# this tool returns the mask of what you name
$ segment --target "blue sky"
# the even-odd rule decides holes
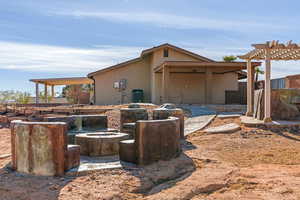
[[[138,56],[142,49],[149,48],[167,42],[195,52],[212,59],[221,60],[224,55],[239,55],[251,50],[251,43],[262,43],[268,40],[279,40],[283,42],[290,40],[300,43],[297,36],[300,30],[299,24],[300,16],[299,10],[300,2],[295,0],[283,1],[267,0],[263,1],[253,0],[249,1],[231,0],[150,0],[111,0],[107,1],[83,0],[53,0],[49,1],[17,0],[0,0],[0,90],[13,89],[34,92],[34,84],[27,81],[32,78],[84,76],[88,73]],[[300,73],[300,61],[296,62],[292,61],[283,63],[274,61],[272,74],[274,78],[296,73]]]

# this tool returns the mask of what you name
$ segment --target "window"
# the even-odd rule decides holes
[[[164,49],[163,54],[164,57],[168,57],[169,56],[169,52],[168,49]]]

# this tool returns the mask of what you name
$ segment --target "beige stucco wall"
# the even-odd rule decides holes
[[[169,102],[175,103],[196,104],[205,104],[205,75],[200,73],[171,73],[170,76],[169,92],[168,93],[169,98]],[[212,90],[212,100],[209,104],[225,104],[225,90],[238,90],[238,75],[235,73],[226,73],[224,74],[213,74],[212,79],[211,92]],[[159,98],[161,95],[161,86],[162,84],[161,79],[162,73],[156,74],[157,80],[157,89],[156,94]]]
[[[212,104],[225,104],[225,91],[228,90],[238,90],[238,75],[235,73],[226,73],[224,74],[215,74],[213,75],[212,96]]]
[[[118,89],[114,89],[113,86],[114,82],[119,81],[122,79],[127,79],[127,87],[123,94],[125,95],[123,103],[127,103],[131,102],[131,91],[134,89],[144,89],[145,101],[150,103],[150,87],[149,72],[150,74],[149,58],[144,58],[143,60],[130,64],[124,67],[95,75],[94,78],[96,83],[95,87],[96,93],[96,104],[98,105],[121,104],[122,94]]]
[[[161,83],[161,75],[159,74],[154,74],[153,69],[158,66],[165,61],[174,61],[178,60],[185,61],[199,61],[199,60],[193,57],[175,50],[171,49],[169,49],[169,56],[167,57],[163,57],[163,50],[165,49],[159,49],[153,53],[150,59],[151,73],[148,75],[150,75],[151,93],[151,101],[154,103],[158,104],[160,103]]]
[[[142,60],[117,69],[102,73],[96,74],[94,78],[96,82],[96,105],[113,104],[121,104],[122,93],[113,88],[113,83],[122,79],[127,79],[127,87],[124,93],[125,95],[123,103],[127,103],[131,102],[131,91],[134,89],[143,89],[145,96],[145,102],[150,102],[160,104],[162,80],[162,73],[153,73],[153,68],[159,66],[163,61],[170,60],[182,60],[193,61],[198,60],[190,56],[171,49],[169,49],[169,57],[165,58],[163,56],[163,49],[154,52],[148,56],[145,56]],[[169,96],[170,102],[178,103],[205,104],[205,75],[200,73],[171,73],[170,75]],[[225,90],[238,90],[238,75],[235,73],[226,73],[218,75],[214,74],[211,87],[212,91],[212,100],[211,104],[225,104]],[[225,69],[221,67],[219,67],[213,71],[220,72]],[[188,67],[187,72],[191,72],[194,70]],[[199,72],[203,69],[195,68]]]

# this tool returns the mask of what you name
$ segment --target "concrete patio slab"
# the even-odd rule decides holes
[[[189,118],[186,120],[185,121],[185,125],[184,134],[185,136],[190,134],[196,131],[200,130],[204,128],[214,119],[216,115],[205,115],[201,116]]]
[[[287,127],[296,126],[300,126],[300,121],[291,121],[279,120],[275,120],[271,122],[266,123],[265,124],[263,120],[259,120],[252,117],[245,116],[241,116],[240,119],[241,119],[241,123],[246,126],[251,127],[259,126],[274,127]]]
[[[225,125],[220,126],[212,127],[204,130],[204,132],[209,133],[230,133],[240,130],[240,126],[238,124],[234,123],[230,123]]]
[[[122,168],[122,165],[119,159],[119,156],[113,156],[95,157],[81,156],[80,159],[80,163],[79,167],[74,168],[69,170],[66,174],[68,176],[79,176],[88,174],[88,173],[100,170],[107,169],[117,169]]]

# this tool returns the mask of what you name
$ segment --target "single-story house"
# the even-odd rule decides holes
[[[158,46],[148,49],[142,51],[139,57],[110,67],[93,72],[87,75],[94,81],[94,101],[96,105],[128,103],[132,101],[132,90],[137,89],[142,89],[144,93],[144,102],[150,102],[158,104],[167,102],[181,104],[225,104],[225,91],[230,90],[238,90],[238,80],[246,78],[246,74],[241,70],[246,69],[247,62],[223,62],[216,61],[170,44],[163,44]],[[261,65],[257,62],[251,63],[253,67]]]

